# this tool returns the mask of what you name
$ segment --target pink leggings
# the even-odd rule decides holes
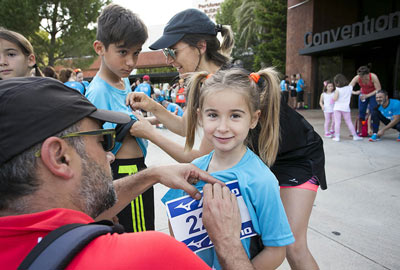
[[[330,131],[334,129],[334,122],[335,124],[334,113],[332,112],[324,112],[325,119],[324,128],[325,130],[325,134],[329,134]],[[330,125],[331,121],[332,119],[332,124]],[[329,127],[330,126],[330,129]]]
[[[335,136],[340,136],[340,129],[341,121],[341,117],[342,115],[348,127],[350,132],[353,136],[356,135],[356,132],[353,124],[351,119],[351,115],[350,112],[347,112],[335,110],[334,112],[335,128]]]

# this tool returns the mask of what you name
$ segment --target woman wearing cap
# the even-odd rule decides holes
[[[280,117],[280,142],[279,151],[274,164],[271,168],[279,181],[281,189],[281,196],[296,242],[287,248],[287,259],[292,269],[318,269],[318,266],[307,246],[307,227],[319,184],[323,190],[327,188],[326,183],[324,165],[324,154],[322,140],[312,127],[303,117],[288,106],[285,102],[281,102]],[[230,68],[229,59],[229,54],[233,45],[233,37],[228,27],[214,24],[204,13],[194,9],[189,9],[175,15],[168,23],[164,30],[162,37],[149,47],[154,50],[162,49],[167,58],[167,62],[176,68],[183,78],[185,73],[197,71],[206,71],[213,74],[220,69]],[[203,138],[199,150],[185,152],[183,147],[155,132],[149,130],[150,124],[145,121],[139,121],[141,125],[137,125],[131,131],[133,135],[147,138],[160,147],[179,162],[188,162],[198,157],[209,153],[212,149],[209,143]],[[135,109],[140,108],[153,113],[162,124],[172,131],[180,135],[185,136],[185,115],[181,118],[170,113],[160,105],[142,95],[132,94],[126,101]],[[257,145],[258,139],[258,128],[252,135],[249,146],[258,155],[258,150],[251,145]],[[224,39],[221,46],[216,36],[220,31]]]

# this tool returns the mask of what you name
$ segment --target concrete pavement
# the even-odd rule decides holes
[[[386,133],[381,141],[372,143],[366,138],[362,141],[353,141],[349,135],[347,127],[342,121],[341,130],[341,142],[335,142],[328,138],[323,138],[326,160],[326,172],[328,184],[328,189],[324,191],[319,190],[315,203],[309,225],[308,236],[309,247],[321,269],[343,270],[350,269],[393,269],[400,269],[400,142],[395,142],[398,134],[394,129]],[[160,185],[155,185],[156,219],[156,229],[168,233],[167,217],[160,199],[168,189]],[[148,166],[176,164],[176,162],[156,146],[150,143],[146,162]],[[323,113],[319,110],[300,111],[320,135],[323,136]],[[184,138],[174,134],[167,130],[161,130],[163,134],[168,136],[178,143],[184,144]],[[291,269],[286,261],[278,268],[282,270]],[[352,112],[355,120],[356,111]]]

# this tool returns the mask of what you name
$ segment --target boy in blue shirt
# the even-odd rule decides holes
[[[181,117],[182,117],[184,112],[182,108],[178,105],[175,103],[174,103],[164,100],[161,104],[170,112],[175,113],[177,110],[177,115]]]
[[[380,140],[379,138],[383,136],[386,130],[391,128],[395,129],[400,132],[400,101],[396,99],[388,99],[388,93],[384,90],[378,90],[376,94],[376,100],[378,105],[372,112],[371,118],[372,120],[373,134],[369,140],[369,141],[374,142]],[[386,126],[379,130],[379,124],[381,120]],[[400,133],[396,141],[400,141]]]
[[[305,83],[303,79],[302,79],[300,74],[297,74],[296,77],[297,81],[296,85],[297,99],[297,109],[304,109],[304,95]]]
[[[128,125],[120,126],[110,123],[105,123],[103,128],[117,128],[117,143],[112,151],[117,159],[111,164],[114,180],[137,172],[147,167],[144,162],[147,144],[144,139],[132,137],[129,131],[133,123],[137,120],[129,106],[125,106],[125,98],[131,91],[128,77],[135,66],[143,45],[148,36],[146,26],[133,12],[115,4],[111,4],[104,8],[97,21],[98,25],[96,40],[94,44],[94,49],[101,59],[101,67],[87,89],[86,97],[98,108],[122,112],[130,115],[132,120]],[[137,232],[149,230],[154,230],[154,192],[151,188],[134,200],[117,215],[119,223],[123,225],[128,232]]]

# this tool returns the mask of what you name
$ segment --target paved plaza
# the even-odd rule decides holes
[[[326,170],[328,189],[324,191],[319,190],[310,221],[308,233],[309,247],[322,270],[336,270],[359,269],[365,270],[400,269],[400,142],[395,142],[398,134],[395,130],[389,131],[381,141],[372,143],[366,138],[362,141],[353,141],[346,126],[342,121],[340,142],[335,142],[327,138],[323,138],[326,160]],[[160,185],[155,185],[156,211],[156,230],[168,233],[168,227],[166,213],[160,199],[168,189]],[[175,164],[176,162],[156,146],[150,143],[146,162],[148,166]],[[321,110],[300,111],[320,135],[323,135],[323,129],[324,119]],[[160,132],[183,145],[185,139],[164,129]],[[291,269],[285,260],[279,270],[285,270]],[[353,120],[357,112],[353,110]]]

